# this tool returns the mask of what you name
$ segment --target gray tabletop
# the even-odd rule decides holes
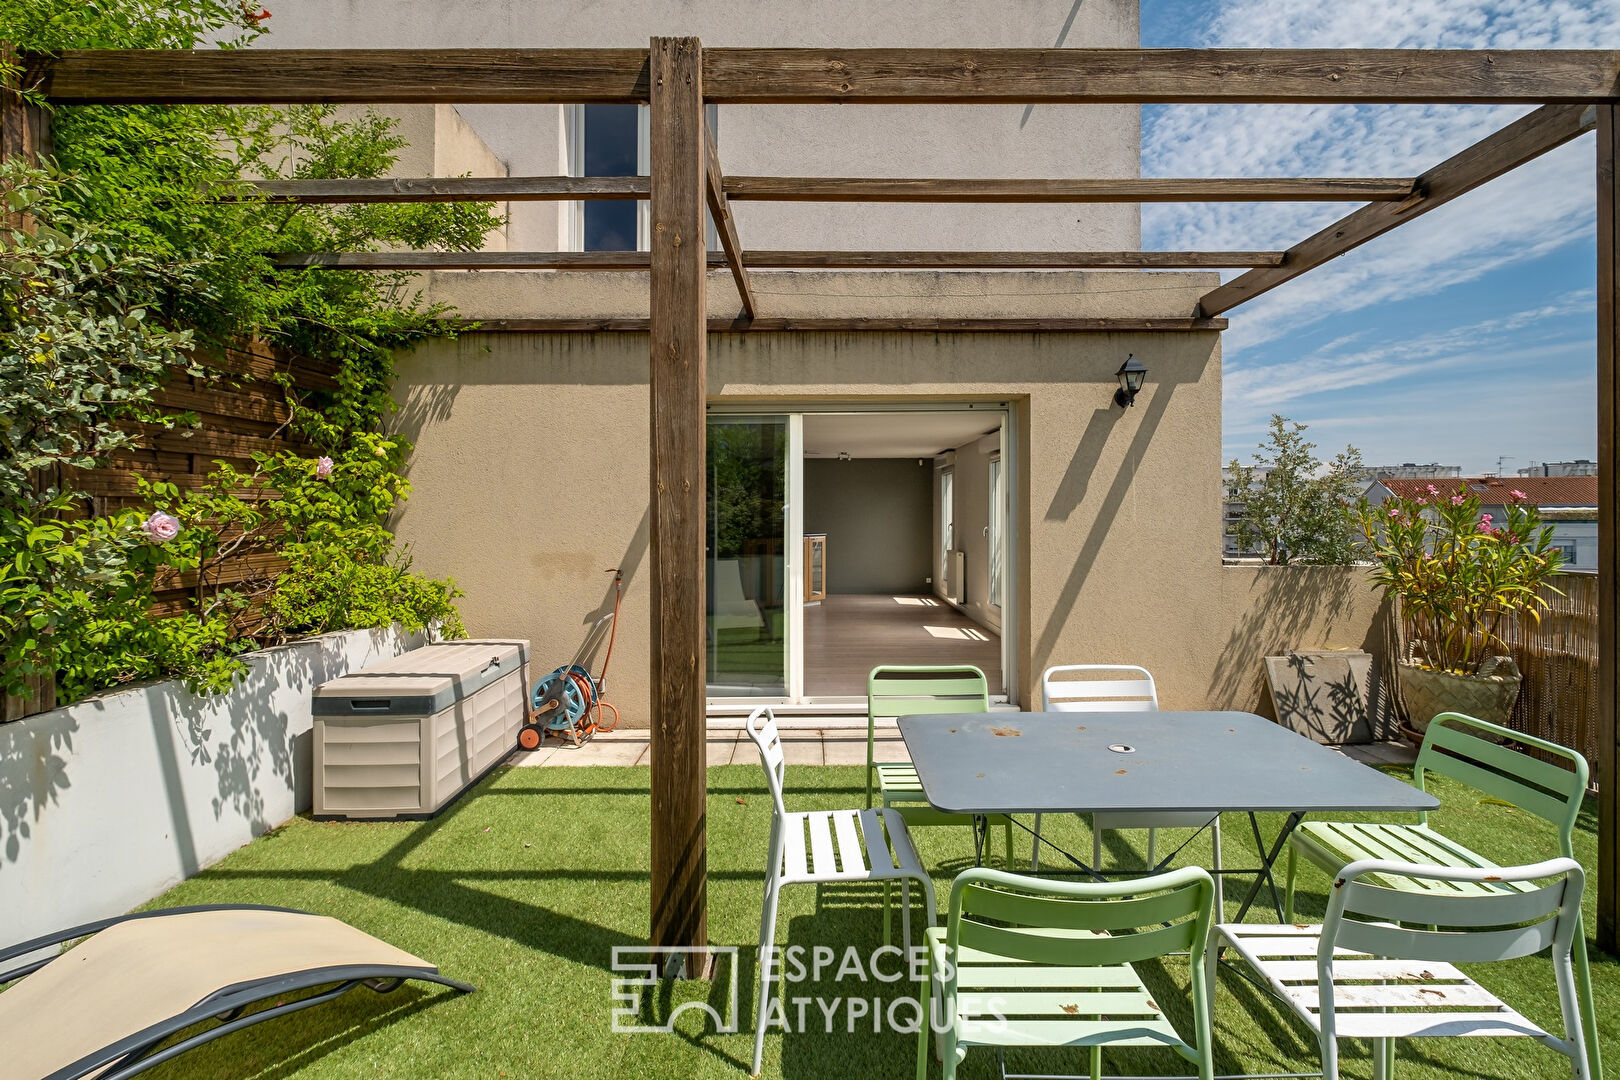
[[[1418,811],[1438,808],[1438,800],[1401,781],[1330,750],[1258,716],[1240,712],[1150,712],[1010,713],[919,715],[900,718],[899,726],[929,803],[945,813],[1007,813],[1196,811],[1219,812]]]

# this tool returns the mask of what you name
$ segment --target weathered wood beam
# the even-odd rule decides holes
[[[745,264],[756,269],[1199,269],[1274,266],[1281,264],[1283,251],[1233,251],[851,251],[752,250],[745,253]]]
[[[707,320],[708,333],[867,332],[988,333],[1169,333],[1223,331],[1229,322],[1221,318],[1166,317],[1072,318],[1057,317],[943,318],[914,317],[792,317],[741,319],[711,318]],[[556,318],[552,319],[512,319],[452,320],[457,327],[495,333],[586,333],[603,332],[648,333],[650,320],[639,318]]]
[[[743,250],[723,186],[723,175],[713,134],[705,126],[704,138],[705,160],[705,184],[707,205],[738,292],[743,316],[750,319],[755,317],[756,309],[751,283],[744,263]]]
[[[317,267],[358,270],[491,270],[542,269],[564,271],[648,271],[652,264],[649,253],[630,251],[564,252],[491,251],[472,252],[407,251],[389,252],[288,253],[271,257],[273,264],[281,268],[302,268]],[[708,264],[715,267],[727,265],[724,253],[716,252],[706,256]]]
[[[1412,178],[1238,178],[1002,179],[727,176],[724,191],[733,200],[843,202],[1086,203],[1289,201],[1400,201],[1410,197],[1414,191]]]
[[[642,49],[213,49],[185,51],[145,50],[67,50],[50,65],[47,89],[51,101],[64,104],[207,103],[243,104],[348,103],[638,103],[648,101],[647,52]]]
[[[1549,105],[1530,113],[1422,174],[1416,181],[1417,197],[1399,204],[1375,203],[1361,208],[1289,249],[1280,267],[1250,270],[1201,297],[1200,312],[1217,316],[1446,203],[1592,129],[1595,111],[1581,106]]]
[[[706,445],[706,166],[701,46],[697,38],[654,37],[651,41],[651,133],[650,502],[651,850],[651,944],[701,950],[707,946],[706,903],[705,449]],[[702,974],[686,964],[666,974]]]
[[[1284,252],[1202,252],[830,251],[756,250],[740,252],[744,267],[755,269],[1197,269],[1278,266],[1283,261]],[[647,271],[652,263],[647,252],[533,252],[511,251],[469,252],[410,251],[406,252],[355,252],[287,253],[271,257],[274,265],[283,268],[317,267],[358,270],[459,270],[542,269],[572,271]],[[728,254],[714,251],[707,256],[709,266],[717,268],[731,263]]]
[[[1620,707],[1620,430],[1620,283],[1620,107],[1605,106],[1597,108],[1597,272],[1598,568],[1598,760],[1593,763],[1598,789],[1598,888],[1596,934],[1598,946],[1613,955],[1620,952],[1620,723],[1616,723]]]
[[[1613,50],[1073,49],[833,49],[733,48],[707,51],[705,82],[711,103],[743,103],[1599,103],[1617,100],[1620,54]],[[627,103],[647,101],[646,53],[638,49],[452,49],[254,50],[69,50],[54,62],[47,90],[61,103]]]
[[[1620,75],[1620,52],[1605,50],[1105,49],[931,49],[721,48],[705,53],[705,83],[708,100],[723,104],[760,103],[1019,103],[1591,103],[1614,100]]]
[[[273,203],[300,204],[454,202],[464,201],[613,200],[646,199],[649,191],[647,176],[607,177],[538,176],[534,177],[486,177],[284,180],[250,181],[243,186],[252,189],[241,194],[222,190],[217,200],[227,202],[257,199]]]

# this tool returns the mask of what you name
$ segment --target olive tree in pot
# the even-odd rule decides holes
[[[1395,496],[1375,505],[1363,497],[1351,510],[1361,531],[1360,554],[1371,561],[1371,582],[1394,600],[1400,623],[1404,654],[1396,658],[1398,696],[1410,726],[1408,734],[1420,739],[1434,714],[1453,711],[1505,725],[1518,695],[1521,677],[1500,634],[1510,619],[1538,619],[1546,603],[1539,592],[1560,568],[1562,552],[1551,544],[1553,531],[1520,491],[1511,492],[1500,522],[1482,511],[1480,496],[1463,485],[1450,492],[1428,484],[1426,492],[1410,497]]]

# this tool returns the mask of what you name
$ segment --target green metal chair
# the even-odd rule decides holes
[[[985,869],[969,869],[954,880],[946,926],[927,930],[928,951],[917,1059],[917,1080],[927,1078],[930,1033],[937,1032],[945,1080],[952,1080],[969,1047],[1070,1047],[1089,1050],[1089,1074],[1100,1078],[1104,1046],[1164,1047],[1195,1063],[1203,1080],[1213,1078],[1210,996],[1206,970],[1214,888],[1210,874],[1199,867],[1189,867],[1136,880],[1101,883],[1056,882]],[[1131,965],[1182,951],[1190,956],[1194,1035],[1190,1043],[1180,1037]]]
[[[875,762],[875,727],[878,719],[922,714],[979,713],[989,712],[988,683],[983,670],[971,665],[940,666],[879,666],[870,671],[868,685],[868,723],[866,807],[873,807],[874,781],[883,806],[898,809],[908,826],[973,825],[972,816],[939,812],[928,804],[914,766],[909,762]],[[1012,820],[1006,816],[998,819],[1003,826],[1008,866],[1012,856]],[[989,856],[989,837],[987,833],[985,856]]]
[[[1458,713],[1441,713],[1430,723],[1414,766],[1413,783],[1422,790],[1429,772],[1447,777],[1550,822],[1558,830],[1558,856],[1573,860],[1573,832],[1588,784],[1589,768],[1583,756],[1569,748]],[[1426,813],[1416,823],[1306,822],[1291,837],[1286,873],[1284,922],[1293,923],[1295,879],[1300,855],[1335,877],[1352,862],[1371,860],[1425,864],[1453,869],[1486,870],[1499,868],[1499,864],[1429,827]],[[1480,896],[1535,890],[1527,881],[1439,881],[1434,879],[1379,875],[1378,883],[1397,890]],[[1578,928],[1574,941],[1574,968],[1581,1008],[1581,1021],[1592,1080],[1602,1079],[1585,933]],[[1508,739],[1567,763],[1568,767],[1539,759],[1501,744]]]

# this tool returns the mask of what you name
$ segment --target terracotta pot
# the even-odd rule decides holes
[[[1455,712],[1500,725],[1507,725],[1520,690],[1522,676],[1510,657],[1494,657],[1482,664],[1480,674],[1466,675],[1429,669],[1407,660],[1398,661],[1398,693],[1408,721],[1408,731],[1421,738],[1433,716],[1445,712]]]

